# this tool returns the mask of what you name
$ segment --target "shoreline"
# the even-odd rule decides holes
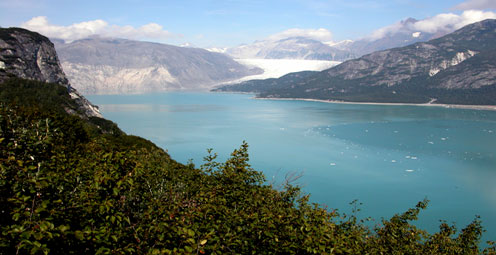
[[[254,99],[265,100],[271,100],[302,101],[317,102],[339,104],[344,104],[365,105],[369,105],[404,106],[421,106],[436,107],[440,107],[458,109],[483,110],[496,111],[496,105],[470,105],[448,104],[422,103],[423,104],[409,103],[390,103],[368,102],[353,102],[334,100],[309,99],[307,98],[267,98],[253,97]]]

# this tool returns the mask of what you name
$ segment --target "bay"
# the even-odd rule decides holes
[[[302,175],[294,183],[303,187],[304,192],[311,194],[311,200],[349,214],[353,207],[349,203],[357,198],[360,203],[358,217],[373,217],[372,225],[380,223],[381,217],[388,218],[394,214],[403,212],[425,198],[430,200],[429,207],[420,214],[420,220],[415,224],[432,232],[438,230],[439,220],[456,223],[459,229],[470,223],[476,215],[480,215],[485,229],[484,239],[496,240],[496,149],[496,111],[453,109],[438,107],[337,104],[286,100],[257,100],[246,94],[191,93],[174,92],[168,93],[133,95],[101,95],[87,96],[91,101],[98,106],[105,117],[115,122],[127,133],[147,138],[168,151],[173,158],[183,163],[191,160],[198,166],[202,164],[202,158],[207,155],[206,149],[211,148],[219,155],[219,162],[227,159],[230,153],[245,141],[249,144],[250,161],[253,168],[264,173],[268,182],[280,187],[287,177]]]

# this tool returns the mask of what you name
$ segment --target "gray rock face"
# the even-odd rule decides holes
[[[56,47],[62,62],[62,66],[75,87],[85,94],[107,94],[138,93],[177,90],[207,90],[218,83],[238,79],[245,76],[261,73],[261,69],[250,69],[236,62],[226,55],[195,48],[186,48],[156,43],[144,42],[120,39],[90,38],[66,44],[57,43]]]
[[[37,80],[49,83],[57,83],[67,86],[69,83],[61,68],[53,45],[49,39],[38,34],[27,30],[15,28],[9,29],[1,29],[0,44],[0,64],[5,72],[21,78]]]
[[[346,62],[336,68],[328,70],[328,77],[339,77],[345,80],[355,80],[364,79],[357,84],[365,86],[377,86],[381,85],[392,86],[402,83],[418,76],[423,76],[427,75],[431,77],[447,69],[475,56],[480,52],[468,49],[458,50],[447,48],[441,48],[432,44],[426,43],[420,43],[410,47],[400,50],[393,49],[372,53],[361,58]],[[442,83],[437,87],[444,88],[458,88],[467,86],[478,88],[484,85],[475,80],[472,84],[453,84],[453,86],[446,86]]]
[[[354,60],[347,61],[327,71],[328,77],[333,77],[345,80],[355,80],[359,86],[377,86],[381,85],[392,86],[406,83],[414,78],[421,77],[432,87],[444,89],[476,89],[489,85],[495,84],[496,68],[496,62],[492,57],[496,48],[496,20],[487,20],[468,26],[441,38],[423,43],[418,43],[405,47],[375,52]]]
[[[76,102],[83,113],[86,117],[95,116],[101,117],[97,107],[93,105],[85,98],[78,93],[75,89],[70,86],[69,82],[60,65],[53,43],[47,38],[37,33],[19,28],[10,28],[6,29],[0,28],[0,83],[12,76],[27,79],[36,80],[48,83],[56,83],[67,87],[71,96]]]

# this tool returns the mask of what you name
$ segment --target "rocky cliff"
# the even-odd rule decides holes
[[[309,75],[295,76],[288,82],[288,78],[264,83],[260,81],[255,85],[261,97],[290,98],[307,98],[331,100],[353,101],[426,103],[430,102],[460,104],[496,104],[496,20],[485,20],[468,26],[440,38],[426,42],[416,43],[405,47],[386,50],[372,53],[357,59],[350,60],[330,69]],[[232,90],[240,90],[241,84],[234,86]],[[228,86],[220,90],[231,90]],[[253,83],[248,86],[254,87]]]
[[[0,28],[0,83],[12,77],[16,77],[63,85],[67,88],[68,92],[77,104],[80,112],[86,117],[93,116],[101,117],[97,107],[91,104],[87,99],[80,95],[78,91],[72,87],[62,69],[53,44],[49,39],[37,33],[19,28]]]
[[[245,76],[261,73],[261,69],[251,69],[236,62],[226,55],[207,51],[203,49],[178,47],[169,45],[120,39],[98,38],[89,38],[68,43],[55,43],[64,69],[74,86],[84,94],[108,94],[139,93],[174,90],[206,90],[219,83],[238,79]]]

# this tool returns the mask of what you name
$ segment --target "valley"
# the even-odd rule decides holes
[[[386,2],[258,1],[125,2],[56,2],[50,0],[38,3],[26,1],[0,3],[0,169],[0,254],[433,254],[496,254],[496,217],[495,181],[496,150],[496,5],[489,1],[464,0],[457,4],[422,0],[415,4],[403,1]]]

